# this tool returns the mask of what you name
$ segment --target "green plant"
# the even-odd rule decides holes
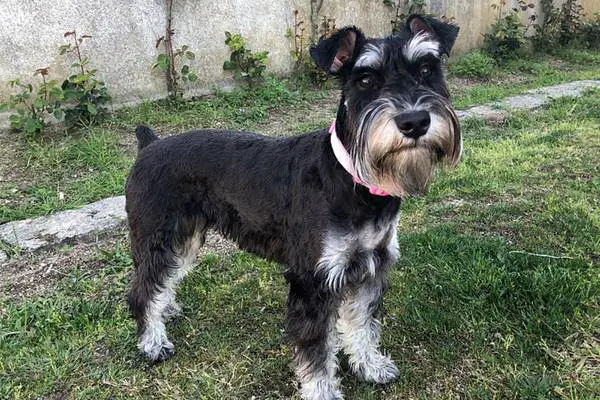
[[[163,53],[159,54],[153,67],[154,68],[166,73],[169,76],[168,81],[172,83],[168,85],[171,99],[181,99],[183,96],[183,91],[180,82],[180,80],[184,82],[195,82],[198,78],[196,73],[192,71],[186,60],[195,60],[195,53],[193,53],[188,45],[183,45],[182,47],[174,50],[172,48],[169,50],[169,54]],[[157,49],[162,40],[167,40],[162,37],[156,43]]]
[[[548,51],[552,52],[559,48],[568,45],[577,45],[582,43],[587,44],[587,42],[579,40],[582,35],[586,25],[583,21],[582,7],[577,0],[567,0],[559,7],[555,7],[552,0],[541,0],[540,3],[544,16],[540,24],[535,25],[536,32],[532,39],[534,47],[537,51]]]
[[[580,33],[580,28],[582,24],[583,16],[583,7],[578,2],[578,0],[565,0],[561,6],[560,19],[560,36],[559,43],[562,45],[567,45],[577,38]]]
[[[505,11],[506,0],[500,0],[499,4],[493,4],[490,6],[498,12],[495,23],[491,27],[490,31],[484,35],[483,49],[497,61],[501,61],[515,58],[520,54],[526,43],[526,33],[531,25],[536,20],[535,15],[530,16],[528,25],[524,27],[519,13],[535,6],[533,3],[527,3],[522,0],[517,1],[519,6]]]
[[[84,41],[92,37],[88,35],[83,35],[79,38],[75,30],[64,34],[64,38],[71,37],[74,43],[60,46],[59,51],[61,55],[72,54],[76,55],[76,61],[69,66],[76,71],[66,79],[61,85],[64,95],[64,104],[65,123],[68,128],[79,126],[85,126],[100,122],[108,116],[109,112],[106,106],[111,100],[105,83],[96,78],[97,70],[89,67],[90,62],[88,57],[81,54],[81,46]]]
[[[600,50],[600,13],[595,13],[593,20],[585,21],[581,24],[580,29],[581,42],[586,48]]]
[[[50,68],[41,68],[36,70],[34,75],[41,75],[42,83],[39,88],[35,89],[31,83],[26,84],[17,79],[13,80],[9,82],[10,87],[19,89],[20,93],[11,94],[8,101],[0,104],[0,111],[6,111],[11,110],[16,111],[9,118],[11,128],[22,131],[29,136],[39,136],[43,133],[47,125],[47,121],[51,115],[59,120],[63,118],[62,103],[64,94],[56,80],[45,80]]]
[[[232,34],[229,32],[225,32],[226,39],[225,44],[229,47],[231,52],[230,59],[224,62],[223,69],[228,71],[232,71],[235,79],[239,80],[243,79],[250,85],[263,78],[263,73],[266,68],[266,62],[268,58],[268,51],[253,53],[250,49],[246,49],[245,40],[241,34]]]
[[[452,74],[458,77],[475,78],[486,79],[491,77],[496,69],[496,63],[494,59],[482,51],[476,50],[459,58],[449,65],[449,69]]]
[[[172,27],[172,10],[173,0],[167,0],[167,26],[165,35],[157,39],[155,47],[157,50],[162,43],[164,44],[165,52],[158,55],[152,68],[164,72],[166,76],[167,84],[167,88],[170,100],[180,100],[183,96],[183,89],[180,83],[180,80],[184,82],[195,82],[198,77],[196,73],[191,70],[188,62],[195,59],[195,53],[191,51],[189,46],[185,45],[176,49],[173,48],[173,35],[176,33]]]

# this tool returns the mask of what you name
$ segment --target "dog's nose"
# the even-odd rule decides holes
[[[431,122],[430,116],[427,111],[412,111],[406,112],[400,114],[395,117],[395,121],[399,130],[406,136],[415,139],[426,134]]]

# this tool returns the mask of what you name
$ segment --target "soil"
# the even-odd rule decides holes
[[[34,253],[15,254],[7,261],[0,263],[0,299],[6,299],[19,300],[34,296],[42,295],[52,290],[59,280],[67,275],[73,268],[84,268],[91,277],[95,272],[105,267],[104,263],[99,256],[103,250],[106,251],[113,250],[117,247],[128,248],[128,238],[127,229],[123,227],[102,235],[91,242],[77,242],[72,244],[44,250]],[[232,242],[213,232],[209,232],[206,242],[200,251],[199,256],[210,254],[217,254],[221,256],[230,255],[238,251],[237,246]]]

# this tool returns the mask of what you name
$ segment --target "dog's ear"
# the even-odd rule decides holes
[[[364,34],[357,28],[355,26],[342,28],[329,37],[322,37],[317,45],[311,47],[310,54],[313,59],[318,66],[328,73],[336,75],[340,73],[344,67],[348,65],[353,59],[359,46],[364,42]]]
[[[459,32],[459,27],[455,25],[440,21],[432,17],[413,14],[407,19],[406,26],[409,31],[414,35],[420,32],[425,32],[431,35],[440,42],[442,51],[447,55],[449,55],[457,37]]]

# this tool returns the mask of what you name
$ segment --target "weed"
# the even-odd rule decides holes
[[[493,4],[490,6],[498,12],[495,23],[491,26],[490,31],[484,35],[483,49],[498,62],[517,57],[523,49],[526,43],[526,33],[528,29],[535,20],[534,14],[529,19],[529,23],[526,27],[522,24],[519,12],[525,11],[529,8],[533,8],[534,4],[519,0],[518,7],[506,10],[506,0],[500,0],[498,4]]]
[[[225,32],[226,39],[225,43],[231,50],[230,60],[224,62],[222,69],[233,72],[234,79],[243,80],[251,86],[255,83],[262,81],[268,57],[268,52],[266,51],[255,53],[245,47],[245,40],[241,34],[232,34],[229,32]]]
[[[173,0],[167,0],[167,24],[166,33],[156,41],[155,48],[158,49],[162,42],[166,51],[158,55],[152,68],[164,72],[167,80],[167,88],[170,100],[181,100],[183,96],[183,89],[181,86],[180,80],[184,82],[195,82],[198,78],[196,73],[192,71],[188,62],[195,59],[195,54],[188,45],[184,45],[174,50],[173,41],[173,35],[176,33],[172,27],[172,12]]]
[[[76,31],[71,31],[64,34],[65,38],[69,37],[73,39],[73,44],[61,45],[59,49],[61,55],[68,54],[75,54],[76,62],[70,65],[76,72],[68,77],[61,85],[63,92],[65,106],[64,111],[65,122],[68,128],[87,126],[91,124],[96,124],[104,120],[109,114],[106,105],[110,102],[111,98],[107,90],[105,83],[96,79],[96,69],[89,69],[89,58],[82,55],[81,46],[84,41],[92,37],[88,35],[83,35],[78,37]]]
[[[35,89],[32,84],[27,84],[23,83],[18,79],[9,82],[10,87],[20,89],[20,92],[10,96],[8,102],[0,104],[0,111],[14,110],[16,113],[10,115],[9,119],[11,128],[22,131],[30,137],[39,136],[43,133],[47,125],[47,120],[52,116],[59,120],[63,117],[62,104],[64,94],[56,80],[45,80],[49,70],[47,67],[36,70],[35,75],[41,75],[42,83],[39,88]]]
[[[458,77],[474,78],[481,79],[488,79],[493,75],[497,68],[495,60],[481,51],[477,50],[461,57],[449,65],[449,69],[452,74]]]

